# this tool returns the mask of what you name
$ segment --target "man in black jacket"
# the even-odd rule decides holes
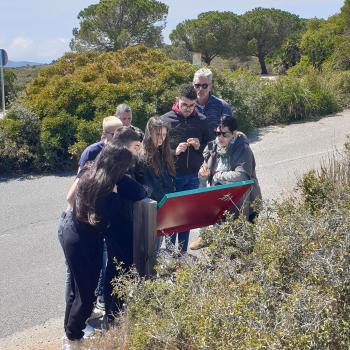
[[[203,151],[209,140],[209,135],[207,122],[205,116],[197,112],[195,108],[196,104],[197,94],[192,85],[186,85],[180,91],[171,111],[160,117],[170,125],[169,135],[171,148],[175,158],[176,176],[176,191],[182,191],[195,189],[199,187],[198,171],[203,161]],[[189,237],[189,231],[171,235],[171,243],[175,244],[177,235],[180,252],[184,254],[187,250]]]

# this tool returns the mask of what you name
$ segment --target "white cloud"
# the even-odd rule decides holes
[[[65,52],[69,50],[69,40],[64,38],[51,38],[44,40],[40,41],[25,37],[20,37],[20,36],[13,39],[9,45],[7,50],[8,54],[10,60],[17,61],[22,60],[29,61],[33,61],[43,63],[49,63],[53,60],[58,58],[64,54]]]

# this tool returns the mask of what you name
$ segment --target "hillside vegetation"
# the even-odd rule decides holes
[[[54,171],[68,169],[76,166],[78,157],[87,145],[100,139],[102,117],[113,114],[118,103],[128,103],[133,109],[133,124],[143,128],[151,115],[164,113],[170,109],[180,85],[190,82],[197,67],[178,57],[188,58],[189,51],[182,46],[180,38],[177,48],[174,44],[162,49],[151,49],[140,45],[109,52],[88,51],[68,53],[52,64],[40,69],[39,75],[29,82],[19,97],[12,103],[5,119],[0,121],[0,174],[22,171]],[[350,0],[346,0],[339,14],[324,20],[314,19],[306,21],[284,12],[258,8],[244,15],[250,17],[246,29],[252,26],[251,35],[258,35],[260,26],[273,19],[283,26],[283,17],[298,24],[298,31],[287,35],[271,53],[264,53],[264,59],[279,70],[281,66],[287,74],[272,80],[263,79],[247,70],[214,68],[214,94],[225,99],[232,105],[238,119],[240,131],[248,132],[251,128],[280,123],[288,123],[316,118],[342,110],[350,105],[350,48],[349,44],[350,22]],[[178,34],[182,38],[187,25],[198,32],[193,39],[200,39],[203,28],[221,33],[220,38],[227,38],[226,27],[236,33],[232,25],[243,25],[242,19],[231,13],[215,11],[200,15],[198,20],[188,21],[180,25]],[[259,47],[259,40],[265,40],[261,36],[250,39],[248,46],[252,49]],[[7,79],[15,88],[15,78],[12,71],[8,71]],[[273,25],[266,34],[272,40],[276,29]],[[7,97],[9,104],[15,94],[11,89]],[[221,51],[210,56],[226,57]],[[217,46],[222,47],[225,43],[214,40]],[[157,3],[160,7],[164,16],[166,8]],[[249,52],[242,48],[241,53],[249,56]]]
[[[123,102],[129,104],[133,110],[133,123],[143,128],[149,117],[155,114],[162,114],[169,110],[174,102],[177,91],[181,84],[190,82],[197,67],[187,62],[171,59],[159,50],[138,46],[114,52],[104,53],[87,52],[67,54],[53,64],[41,69],[39,75],[28,84],[19,99],[13,104],[5,119],[0,121],[0,138],[4,146],[0,151],[0,172],[5,173],[20,171],[64,170],[74,166],[83,149],[89,144],[95,142],[100,138],[102,117],[114,114],[116,105]],[[301,77],[295,76],[282,77],[274,81],[263,80],[247,71],[241,70],[235,72],[214,70],[214,93],[230,102],[234,108],[239,121],[240,129],[246,131],[254,127],[276,123],[286,123],[315,117],[338,111],[346,107],[349,101],[350,73],[346,72],[321,74],[311,69]]]

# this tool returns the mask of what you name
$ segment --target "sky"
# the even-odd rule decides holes
[[[42,0],[0,0],[0,48],[6,49],[10,61],[27,61],[43,63],[48,63],[60,57],[69,50],[69,43],[72,38],[72,28],[80,26],[77,16],[80,11],[92,4],[98,3],[98,0],[62,0],[58,1]],[[237,14],[242,14],[257,7],[276,8],[296,14],[303,18],[326,18],[339,12],[345,0],[246,0],[242,1],[228,0],[163,0],[169,7],[166,27],[163,32],[165,42],[170,43],[168,36],[177,24],[187,19],[196,18],[199,13],[215,10],[220,11],[231,11]]]

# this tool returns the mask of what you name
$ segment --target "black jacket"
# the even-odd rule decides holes
[[[206,118],[203,114],[197,113],[188,117],[185,117],[172,111],[171,111],[160,117],[170,125],[169,135],[170,139],[170,145],[174,156],[176,171],[177,175],[184,175],[197,174],[203,162],[203,157],[202,153],[209,140],[209,133]],[[200,142],[200,150],[195,150],[192,146],[188,147],[187,151],[182,153],[178,156],[175,155],[175,151],[179,143],[186,142],[190,138],[198,138]]]
[[[138,181],[144,185],[148,194],[150,198],[158,202],[159,203],[161,201],[165,194],[175,192],[175,179],[169,174],[166,166],[164,162],[162,162],[162,167],[161,172],[159,176],[156,175],[154,170],[152,166],[146,165],[143,161],[138,164],[139,170],[136,179]]]

